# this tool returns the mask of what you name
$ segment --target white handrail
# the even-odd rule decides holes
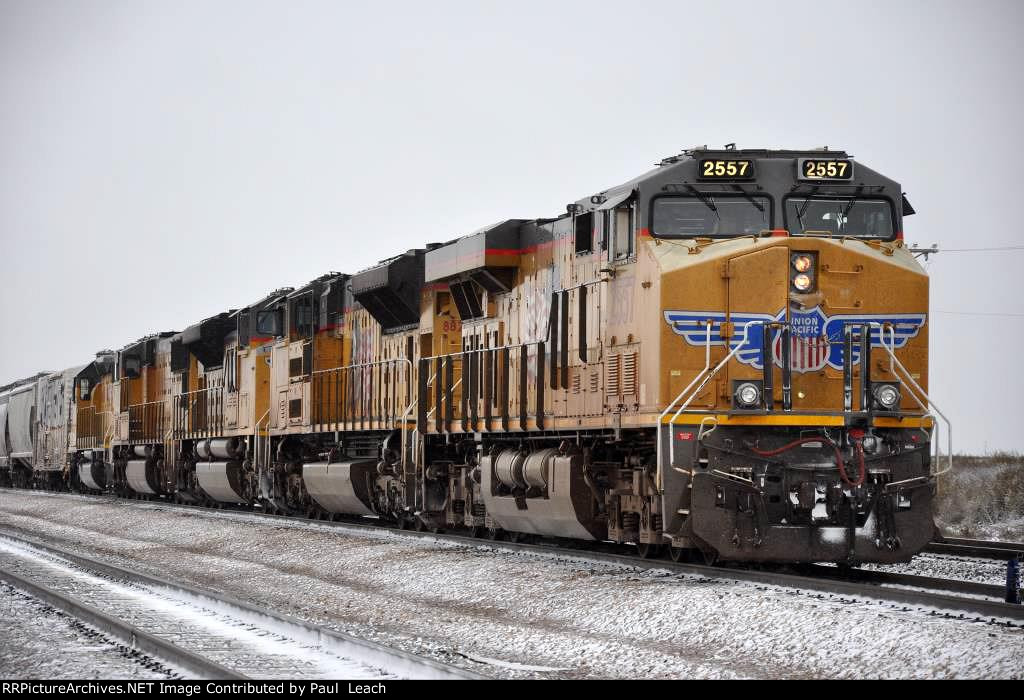
[[[659,419],[659,426],[658,445],[661,445],[660,431],[663,419],[668,412],[697,381],[703,376],[703,380],[684,402],[680,406],[669,421],[669,426],[674,425],[675,420],[683,413],[706,385],[749,341],[749,333],[751,326],[759,325],[764,326],[768,321],[759,319],[750,321],[744,325],[743,338],[709,373],[708,369],[710,362],[710,345],[711,325],[709,321],[706,339],[706,365],[663,413]],[[674,456],[675,440],[671,438],[671,426],[670,429],[670,464],[674,463]]]
[[[256,463],[254,466],[257,471],[261,465],[260,460],[263,452],[262,447],[265,444],[269,445],[269,436],[261,439],[260,430],[260,424],[266,419],[268,419],[271,410],[269,407],[266,412],[255,422],[254,429],[254,439],[255,443],[254,448]],[[269,464],[269,452],[268,450],[267,461]]]
[[[706,320],[706,360],[704,368],[700,370],[691,383],[681,391],[659,416],[657,430],[657,461],[660,466],[662,459],[662,445],[661,432],[663,423],[665,417],[682,398],[685,393],[695,384],[698,378],[710,369],[710,343],[711,329],[713,324],[713,320]],[[674,462],[674,449],[670,454],[670,459]],[[670,428],[670,450],[673,442]]]
[[[889,324],[890,344],[885,343],[885,326],[877,322],[870,322],[870,326],[878,328],[880,333],[880,342],[883,348],[889,353],[891,360],[891,367],[897,368],[903,373],[906,383],[915,391],[909,391],[910,395],[925,412],[926,416],[933,418],[933,429],[935,433],[935,459],[937,463],[941,456],[939,449],[939,431],[937,423],[932,415],[932,410],[944,421],[947,427],[947,467],[935,472],[931,476],[938,477],[952,470],[952,457],[953,453],[952,440],[952,427],[951,422],[913,378],[910,372],[898,359],[895,354],[895,334],[893,325]],[[923,399],[918,396],[915,392],[918,392]],[[894,370],[893,376],[898,376]],[[869,361],[865,357],[864,362]]]

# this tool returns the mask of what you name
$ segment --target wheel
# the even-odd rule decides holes
[[[718,552],[712,548],[708,550],[702,550],[705,565],[713,566],[717,563],[718,559]]]
[[[662,552],[662,545],[650,543],[637,543],[636,546],[639,557],[643,559],[651,559],[660,556]]]
[[[508,537],[509,541],[515,543],[520,543],[525,542],[528,536],[526,533],[516,532],[511,532]]]
[[[486,534],[487,539],[494,541],[499,541],[504,539],[505,533],[502,529],[498,528],[488,528]]]
[[[425,532],[427,529],[426,523],[424,523],[422,519],[416,516],[415,523],[415,530],[418,532]]]
[[[691,561],[691,550],[681,547],[669,546],[668,551],[669,556],[672,561],[678,563],[683,563]]]
[[[487,529],[482,526],[473,527],[471,535],[474,538],[481,539],[485,537],[487,533]]]
[[[398,529],[403,530],[408,530],[410,526],[408,519],[404,515],[397,518],[397,525]]]

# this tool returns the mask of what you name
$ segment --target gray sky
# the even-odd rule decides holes
[[[276,286],[297,285],[328,270],[351,272],[404,249],[455,237],[502,218],[555,215],[570,201],[629,178],[692,144],[846,148],[865,164],[901,182],[919,213],[905,223],[907,240],[953,248],[1021,245],[1019,175],[1024,167],[1021,138],[1024,2],[998,2],[543,2],[389,3],[0,0],[0,324],[6,341],[0,353],[0,381],[86,362],[97,349],[120,346],[150,331],[180,329],[204,316],[249,303]],[[932,390],[938,404],[954,420],[958,450],[1022,449],[1023,251],[943,254],[932,260]]]

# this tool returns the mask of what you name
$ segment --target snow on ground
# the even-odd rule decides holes
[[[391,532],[367,533],[355,529],[267,519],[249,515],[163,509],[146,504],[27,492],[0,491],[0,527],[14,528],[146,573],[177,578],[363,637],[502,677],[583,678],[627,677],[792,678],[835,677],[1024,677],[1019,661],[1024,651],[1024,630],[950,619],[868,602],[848,603],[839,598],[753,584],[587,561],[585,557],[524,553],[414,538]]]
[[[935,507],[936,523],[947,536],[1018,542],[1024,540],[1024,454],[1003,452],[984,456],[955,455],[953,471],[940,479]]]
[[[1024,540],[1024,517],[988,523],[978,523],[946,525],[943,529],[945,535],[952,537],[965,537],[971,539],[976,539],[1013,542],[1019,542]]]
[[[0,678],[25,680],[46,679],[58,680],[85,679],[125,679],[134,680],[169,679],[179,677],[174,671],[102,634],[22,591],[0,581]]]

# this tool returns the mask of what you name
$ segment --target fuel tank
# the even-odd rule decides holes
[[[376,473],[376,462],[371,460],[309,463],[303,466],[303,478],[307,492],[318,505],[328,512],[358,515],[374,515],[370,495],[371,481]]]
[[[160,489],[154,477],[155,468],[147,466],[147,460],[143,459],[127,460],[125,470],[126,478],[130,487],[137,493],[149,495],[155,495],[159,493]]]
[[[106,483],[105,472],[105,467],[102,461],[90,461],[84,461],[79,463],[79,478],[82,484],[88,488],[99,491],[103,491]]]
[[[246,499],[241,495],[241,463],[236,461],[222,461],[220,462],[200,462],[196,464],[196,476],[202,490],[211,498],[217,501],[227,503],[245,503]]]

